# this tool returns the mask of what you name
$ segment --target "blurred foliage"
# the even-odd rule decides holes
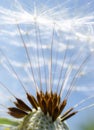
[[[0,126],[2,126],[4,127],[2,130],[15,130],[15,126],[19,125],[19,124],[15,119],[15,121],[11,119],[5,118],[0,118]],[[1,127],[0,128],[0,130],[1,130]]]
[[[0,125],[4,125],[17,126],[19,123],[16,121],[15,121],[5,118],[0,118]]]
[[[87,124],[83,125],[81,128],[81,130],[94,130],[94,122],[87,122]]]

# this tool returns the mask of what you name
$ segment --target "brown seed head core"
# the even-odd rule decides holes
[[[56,93],[50,92],[49,93],[47,92],[45,93],[41,91],[36,93],[37,94],[36,98],[32,95],[28,93],[26,93],[27,97],[28,100],[34,109],[36,109],[37,112],[39,106],[40,108],[44,114],[45,115],[49,114],[50,118],[51,116],[52,118],[53,123],[61,114],[65,107],[67,103],[67,101],[65,98],[62,102],[60,98],[60,97],[61,96]],[[14,103],[16,107],[12,107],[8,108],[9,112],[8,113],[12,116],[16,118],[22,118],[27,115],[28,115],[28,112],[32,112],[32,110],[23,100],[16,98],[16,102],[14,102]],[[69,118],[77,113],[78,112],[72,112],[73,110],[73,108],[71,108],[61,116],[61,121],[63,121]]]
[[[39,93],[37,93],[37,99],[39,106],[46,116],[47,113],[49,113],[49,114],[52,118],[52,119],[54,122],[57,118],[59,116],[66,105],[67,101],[65,100],[62,102],[60,102],[60,96],[56,94],[58,93],[51,93],[53,92],[50,93],[46,92],[45,95],[42,91]]]

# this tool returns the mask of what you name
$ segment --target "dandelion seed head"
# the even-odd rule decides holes
[[[40,130],[44,129],[48,129],[47,130],[51,129],[53,130],[56,129],[54,130],[62,129],[66,130],[64,129],[68,130],[69,129],[66,124],[67,123],[63,123],[63,126],[61,122],[60,124],[60,120],[58,117],[58,119],[53,125],[51,118],[48,116],[49,117],[45,116],[44,115],[41,111],[40,108],[36,113],[34,110],[34,112],[27,117],[26,116],[27,119],[23,121],[23,125],[22,123],[20,127],[22,127],[22,129],[25,129],[30,130],[35,128],[37,130],[42,129]],[[31,121],[31,125],[30,123]]]
[[[68,0],[63,2],[60,0],[53,3],[49,0],[46,1],[42,0],[42,2],[37,0],[35,1],[30,1],[26,2],[22,0],[18,1],[19,0],[8,0],[8,3],[1,3],[0,8],[0,54],[0,67],[2,71],[2,75],[0,77],[0,81],[11,90],[15,93],[19,91],[20,92],[16,94],[19,100],[23,98],[21,101],[17,100],[14,104],[16,104],[16,108],[12,106],[9,110],[9,114],[15,117],[23,117],[22,123],[18,126],[20,130],[24,129],[25,126],[27,130],[36,128],[37,130],[40,128],[41,130],[45,127],[48,130],[53,129],[63,129],[68,130],[65,120],[76,114],[77,110],[73,111],[71,107],[67,112],[69,114],[64,113],[63,109],[67,103],[63,106],[66,101],[70,96],[72,92],[75,93],[77,92],[81,95],[89,95],[93,94],[94,90],[93,84],[94,82],[94,73],[93,75],[94,67],[93,68],[94,60],[94,46],[93,44],[94,40],[93,36],[94,30],[94,12],[92,6],[94,4],[93,0],[86,2],[82,1],[83,6],[79,1],[73,1]],[[32,110],[29,112],[23,110],[21,106],[19,102],[21,102],[24,106],[23,108],[26,109],[28,105]],[[84,110],[86,108],[90,108],[88,106],[80,109],[80,110]],[[28,127],[26,123],[25,123],[28,118]],[[51,103],[53,107],[50,112]],[[27,98],[25,98],[25,92],[27,95]],[[28,95],[28,91],[32,95]],[[59,97],[61,101],[57,101]],[[41,117],[40,121],[37,120]],[[28,99],[29,103],[26,103]],[[91,103],[90,107],[93,106]],[[20,108],[22,111],[19,110],[19,106]],[[23,103],[24,100],[26,104]],[[90,55],[90,58],[87,57]],[[30,106],[31,103],[32,109]],[[56,107],[54,104],[56,103]],[[0,98],[2,100],[4,99]]]

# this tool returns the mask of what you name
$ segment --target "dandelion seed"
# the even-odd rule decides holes
[[[64,3],[60,2],[58,6],[56,1],[56,6],[46,9],[46,4],[50,6],[53,3],[47,4],[50,2],[44,4],[37,1],[33,3],[31,0],[32,6],[30,11],[30,5],[26,6],[27,4],[24,2],[15,0],[13,4],[11,3],[11,8],[5,8],[0,5],[0,24],[1,30],[0,39],[4,42],[3,38],[6,38],[4,44],[0,43],[1,45],[0,50],[1,60],[0,65],[2,72],[2,78],[0,75],[0,88],[5,91],[12,96],[11,103],[6,105],[2,102],[0,102],[0,106],[6,109],[6,113],[13,117],[13,120],[8,119],[4,118],[0,118],[0,123],[5,129],[14,130],[69,130],[68,126],[66,123],[67,120],[74,116],[81,111],[89,108],[94,107],[94,102],[88,105],[83,104],[94,99],[94,87],[92,87],[92,84],[86,84],[85,90],[89,90],[90,94],[91,95],[84,99],[72,106],[66,109],[71,93],[80,88],[80,91],[82,91],[82,85],[80,85],[80,80],[88,73],[94,71],[94,67],[90,66],[90,71],[88,65],[90,64],[94,64],[93,59],[93,46],[92,42],[94,41],[92,36],[89,38],[92,40],[89,40],[90,44],[88,44],[88,39],[87,35],[93,32],[94,21],[93,11],[90,11],[93,13],[81,14],[68,13],[71,11],[72,13],[73,9],[71,8],[67,8],[68,4],[73,4],[69,1],[64,1]],[[20,87],[16,90],[15,90],[18,85]],[[7,78],[4,77],[6,72]],[[87,88],[91,86],[90,90]],[[17,92],[19,92],[20,98]],[[3,26],[8,25],[5,27]],[[7,81],[10,80],[11,82]],[[84,10],[84,8],[81,9]]]

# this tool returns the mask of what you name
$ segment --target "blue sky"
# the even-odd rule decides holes
[[[51,49],[52,37],[53,39],[53,48],[52,53],[53,51],[52,59],[53,57],[52,63],[53,67],[52,68],[52,73],[54,78],[53,87],[54,92],[57,86],[61,68],[64,61],[64,67],[61,79],[60,86],[62,83],[64,74],[67,68],[72,65],[72,70],[67,77],[65,84],[64,83],[65,93],[68,88],[73,78],[79,67],[88,55],[91,55],[87,62],[77,77],[76,83],[74,84],[75,88],[75,92],[70,96],[67,108],[77,103],[84,98],[94,94],[94,89],[94,32],[94,0],[83,1],[79,0],[67,0],[62,2],[62,0],[55,0],[54,3],[50,0],[47,1],[43,0],[34,2],[33,0],[28,0],[28,2],[24,0],[4,0],[2,1],[0,0],[0,49],[3,49],[4,55],[0,50],[0,81],[6,85],[14,94],[26,100],[24,91],[12,70],[10,65],[5,57],[7,56],[15,70],[25,85],[27,90],[34,94],[35,94],[35,90],[34,83],[32,79],[32,76],[30,72],[30,65],[27,59],[25,50],[16,24],[18,23],[26,45],[28,49],[32,63],[32,67],[34,72],[34,74],[38,87],[40,83],[40,79],[38,74],[39,68],[37,54],[37,49],[35,27],[35,22],[34,17],[37,21],[37,35],[39,44],[38,48],[39,52],[39,62],[41,71],[41,75],[43,88],[45,90],[46,85],[45,82],[45,75],[44,68],[46,71],[46,78],[49,79],[49,70],[51,55]],[[92,113],[94,113],[94,106],[92,109],[84,111],[78,114],[74,117],[68,120],[69,125],[71,130],[73,129],[79,130],[78,125],[81,124],[91,118],[92,120]],[[9,101],[11,96],[5,89],[1,87],[0,90],[0,97],[1,103],[8,105],[13,105]],[[44,64],[43,55],[41,54],[43,49],[46,66]],[[94,97],[93,100],[89,101],[90,104],[94,103]],[[65,52],[66,53],[66,57],[65,61],[63,60]],[[54,35],[52,34],[54,29]],[[42,49],[41,47],[42,44]],[[67,49],[67,54],[66,51]],[[2,106],[1,109],[2,111]]]

